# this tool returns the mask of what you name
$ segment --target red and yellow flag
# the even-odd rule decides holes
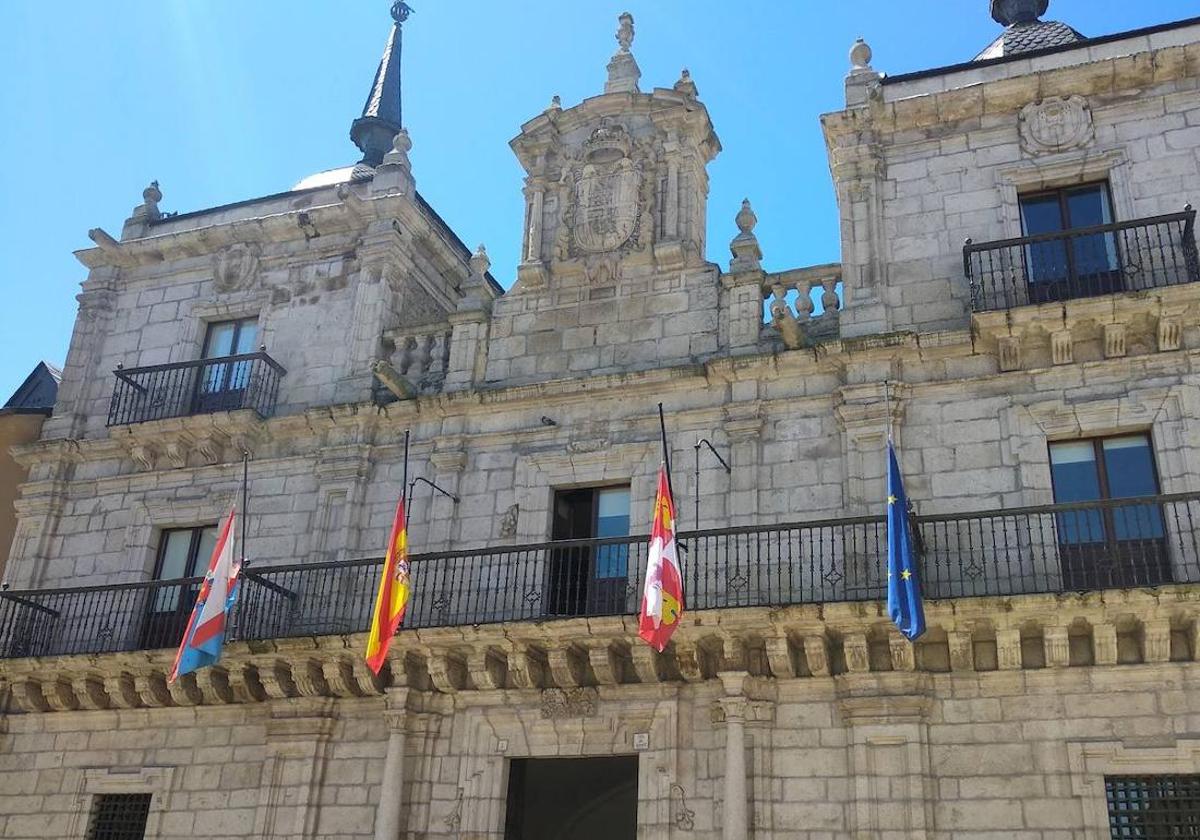
[[[384,664],[391,641],[403,619],[410,594],[410,573],[405,516],[405,501],[402,496],[398,504],[391,532],[368,636],[366,651],[366,662],[373,672],[378,674]]]
[[[670,491],[665,468],[661,466],[659,476],[639,626],[639,636],[661,653],[668,643],[683,614],[684,604],[682,577],[677,557],[675,530],[675,507]]]

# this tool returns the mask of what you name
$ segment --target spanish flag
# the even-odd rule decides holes
[[[405,516],[405,500],[402,496],[398,504],[391,532],[368,636],[366,651],[367,664],[375,674],[379,673],[385,661],[390,643],[403,619],[410,595],[410,573]]]
[[[659,475],[639,626],[639,636],[660,653],[665,649],[683,614],[683,590],[682,577],[677,557],[675,533],[675,508],[671,494],[665,468],[661,466]]]

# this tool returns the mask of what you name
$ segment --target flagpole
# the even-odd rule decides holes
[[[890,379],[884,379],[885,405],[885,416],[884,421],[887,443],[893,443],[892,410]]]
[[[405,429],[403,472],[402,493],[402,497],[405,507],[405,527],[407,528],[410,515],[408,493],[409,456],[410,444],[410,429]]]
[[[668,488],[674,501],[675,496],[673,488],[672,475],[670,457],[665,427],[665,418],[664,414],[663,403],[659,401],[658,406],[658,411],[660,423],[660,431],[663,459],[668,481]]]
[[[242,505],[243,505],[241,527],[241,538],[240,553],[243,566],[246,566],[246,544],[248,512],[248,465],[250,454],[247,450],[243,450],[243,472]]]

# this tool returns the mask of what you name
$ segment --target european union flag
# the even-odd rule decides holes
[[[893,443],[888,441],[887,551],[887,595],[889,615],[905,637],[913,641],[922,635],[926,628],[917,561],[911,537],[908,503]]]

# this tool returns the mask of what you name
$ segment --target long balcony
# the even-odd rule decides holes
[[[913,538],[920,557],[922,586],[927,600],[1134,588],[1200,582],[1200,497],[1199,493],[959,514],[914,516]],[[414,592],[403,627],[422,628],[634,614],[638,609],[648,546],[646,537],[555,542],[428,554],[411,558]],[[865,517],[700,531],[680,535],[688,610],[881,600],[885,595],[886,529],[884,517]],[[0,592],[0,659],[174,648],[182,636],[201,578],[92,587]],[[254,567],[247,573],[231,624],[230,638],[248,641],[362,633],[368,626],[382,561],[378,559]]]
[[[976,312],[1012,309],[1016,307],[1090,297],[1125,291],[1142,291],[1200,281],[1200,262],[1195,235],[1195,212],[1189,205],[1184,212],[1131,221],[977,244],[968,239],[963,252],[964,273],[970,285],[972,309]]]
[[[262,417],[269,417],[275,410],[280,382],[287,371],[264,351],[254,353],[137,368],[118,368],[114,373],[116,380],[109,411],[108,426],[132,424],[164,419],[252,408]]]

